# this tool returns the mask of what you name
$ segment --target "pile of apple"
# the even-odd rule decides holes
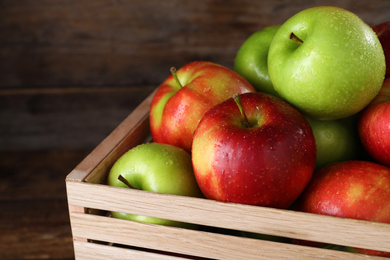
[[[352,12],[335,7],[316,7],[301,11],[282,24],[269,27],[255,33],[244,42],[237,54],[233,70],[209,61],[193,61],[177,70],[172,67],[171,74],[157,89],[150,108],[150,125],[153,142],[139,145],[125,153],[113,166],[108,177],[108,185],[139,189],[163,193],[199,197],[221,201],[286,209],[372,221],[390,223],[390,84],[389,69],[386,65],[390,60],[390,22],[370,27]],[[187,226],[183,223],[117,212],[112,212],[114,217],[165,225]],[[360,251],[364,253],[390,255],[382,252]]]

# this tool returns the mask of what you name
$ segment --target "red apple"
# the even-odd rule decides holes
[[[174,145],[182,148],[190,152],[192,143],[193,134],[202,116],[211,108],[215,105],[231,97],[237,93],[256,92],[250,83],[237,73],[230,69],[215,63],[203,61],[195,61],[187,64],[171,75],[160,85],[152,100],[150,110],[150,122],[151,134],[155,142]]]
[[[302,211],[312,213],[355,219],[387,223],[390,223],[390,168],[376,163],[365,161],[352,160],[331,164],[322,168],[315,172],[311,181],[299,199],[297,200],[296,209]],[[354,251],[370,254],[390,256],[390,253],[380,252],[369,250],[355,248]]]
[[[373,26],[372,28],[377,35],[379,40],[382,45],[383,50],[385,55],[386,67],[386,76],[384,77],[388,78],[390,75],[390,21]]]
[[[312,175],[316,162],[316,148],[314,136],[310,126],[305,117],[289,104],[276,97],[263,93],[247,93],[226,101],[214,107],[204,115],[195,132],[192,150],[192,161],[197,182],[203,193],[207,198],[222,201],[282,208],[288,208],[301,193],[308,183]]]
[[[384,82],[380,91],[374,99],[361,113],[359,120],[358,127],[359,135],[363,145],[371,157],[378,162],[385,165],[390,166],[390,78],[384,80]]]

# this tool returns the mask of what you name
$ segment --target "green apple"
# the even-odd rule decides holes
[[[340,8],[327,6],[308,8],[296,14],[282,24],[271,42],[268,59],[268,68],[270,77],[275,89],[281,97],[307,115],[315,119],[332,120],[344,118],[355,114],[364,108],[378,93],[385,77],[385,58],[382,46],[375,32],[363,21],[356,15],[346,10]]]
[[[123,155],[115,162],[108,175],[107,184],[112,186],[138,189],[153,192],[186,196],[203,197],[194,176],[190,154],[181,148],[169,144],[153,143],[145,143],[132,148]],[[141,222],[171,226],[190,227],[191,225],[184,223],[168,220],[126,213],[116,212],[112,212],[113,217]],[[124,179],[120,180],[118,176],[122,176]]]
[[[337,120],[318,120],[308,117],[306,117],[312,128],[315,139],[317,151],[316,166],[316,170],[332,163],[356,159],[360,156],[360,152],[363,148],[357,130],[357,120],[355,116]]]
[[[267,62],[269,47],[274,36],[280,25],[275,25],[266,27],[252,34],[241,46],[236,55],[234,62],[234,70],[239,74],[248,80],[257,91],[266,93],[278,96],[277,92],[274,89],[269,75]]]

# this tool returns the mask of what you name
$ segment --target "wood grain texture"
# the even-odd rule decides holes
[[[67,202],[65,199],[59,200],[47,200],[32,198],[28,200],[0,202],[0,206],[2,211],[0,231],[0,259],[71,259],[74,257],[72,240],[72,236],[67,209]]]
[[[371,25],[390,20],[390,3],[386,0],[358,1],[344,0],[307,1],[301,0],[290,1],[220,0],[192,1],[159,1],[155,0],[141,1],[89,0],[85,1],[67,0],[56,1],[42,0],[23,0],[19,1],[2,0],[0,6],[0,87],[108,86],[157,85],[168,76],[170,66],[179,67],[192,60],[209,60],[232,68],[235,54],[242,43],[252,33],[266,26],[282,23],[291,16],[299,11],[309,7],[321,5],[332,5],[345,8],[357,14],[366,22]]]
[[[235,236],[201,231],[192,230],[140,223],[106,217],[83,214],[71,214],[72,222],[72,229],[75,235],[83,235],[90,238],[101,241],[112,241],[119,244],[128,245],[134,245],[141,248],[146,246],[150,249],[158,250],[200,257],[204,257],[207,259],[223,259],[228,260],[232,259],[241,260],[248,259],[281,260],[285,259],[292,260],[309,260],[320,259],[324,260],[351,259],[360,259],[373,260],[381,258],[317,248],[304,247],[291,244],[287,244]]]
[[[197,224],[202,225],[271,235],[326,243],[347,246],[359,247],[390,252],[390,225],[388,224],[339,218],[291,211],[229,203],[223,203],[205,199],[192,198],[153,193],[122,188],[114,188],[109,186],[74,182],[67,182],[68,204],[89,208],[130,213]],[[103,234],[107,233],[103,228],[94,232]],[[108,226],[109,218],[101,219]],[[103,241],[116,242],[111,240],[101,240]],[[186,235],[191,237],[191,231]],[[167,229],[166,234],[171,233]],[[73,230],[73,220],[71,216]],[[78,233],[81,237],[83,233]],[[86,234],[85,238],[89,238]]]
[[[160,260],[169,260],[198,259],[200,260],[202,258],[194,258],[186,256],[175,254],[162,254],[158,252],[136,250],[129,248],[124,248],[111,246],[102,244],[81,242],[75,242],[76,255],[74,256],[78,259],[83,260],[93,260],[122,259],[124,260],[129,259],[137,259]],[[91,254],[92,251],[95,254]]]
[[[70,171],[88,154],[89,150],[51,150],[47,151],[35,151],[13,152],[0,152],[0,201],[19,201],[35,199],[50,200],[62,200],[66,199],[65,188],[65,178]]]
[[[130,114],[135,107],[153,91],[155,87],[135,87],[129,88],[86,88],[76,87],[72,88],[34,89],[0,90],[0,151],[27,151],[57,149],[92,149],[98,144],[125,118]]]
[[[88,154],[88,150],[51,150],[47,151],[0,152],[0,259],[74,259],[72,236],[71,232],[64,179],[69,172]]]

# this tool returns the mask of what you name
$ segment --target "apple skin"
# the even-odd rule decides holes
[[[268,73],[268,65],[267,63],[269,47],[274,36],[280,25],[275,25],[266,27],[252,34],[241,46],[236,55],[234,62],[234,70],[248,80],[257,91],[266,93],[278,96],[277,92],[275,91]]]
[[[385,78],[386,78],[390,77],[390,21],[389,21],[373,26],[372,28],[377,35],[379,40],[381,43],[384,51],[386,63],[386,73]]]
[[[270,77],[275,89],[281,97],[305,114],[315,119],[326,120],[334,120],[351,116],[362,110],[377,95],[383,82],[385,74],[385,56],[380,42],[374,31],[356,15],[346,10],[340,8],[327,6],[320,6],[306,9],[296,14],[282,24],[271,42],[268,59],[268,69]],[[292,32],[304,43],[299,43],[295,40],[289,38]]]
[[[307,185],[312,175],[315,166],[316,156],[315,140],[310,126],[304,116],[289,104],[276,97],[268,94],[258,92],[242,94],[240,97],[243,109],[252,127],[246,128],[238,106],[233,98],[215,106],[204,115],[195,132],[192,150],[192,160],[195,176],[202,192],[206,198],[221,201],[281,208],[287,208],[292,204]]]
[[[196,61],[186,64],[177,71],[177,76],[182,86],[177,83],[171,74],[158,88],[152,100],[150,108],[150,122],[151,134],[155,142],[174,145],[182,148],[189,152],[191,152],[193,134],[202,116],[211,108],[215,105],[231,97],[237,93],[255,92],[255,90],[249,82],[237,73],[230,69],[221,65],[205,61]]]
[[[131,149],[121,156],[114,164],[109,173],[107,180],[107,185],[119,187],[130,188],[117,178],[121,175],[136,189],[167,194],[196,197],[203,197],[195,179],[192,166],[190,154],[183,149],[168,144],[152,143],[145,143],[137,146]],[[147,223],[171,226],[188,227],[193,227],[193,225],[175,221],[118,212],[112,212],[112,217]]]
[[[315,172],[311,181],[296,203],[295,208],[297,210],[305,212],[355,219],[386,223],[390,223],[390,168],[373,162],[358,160],[352,160],[332,164],[324,167]],[[385,256],[390,256],[390,253],[381,252],[377,251],[354,248],[350,251],[362,252],[361,253]]]
[[[386,78],[380,91],[374,99],[360,114],[358,127],[359,135],[363,145],[370,156],[376,161],[387,166],[390,166],[390,78]]]
[[[356,116],[346,118],[337,120],[318,120],[308,117],[306,117],[312,128],[316,143],[317,152],[316,169],[319,169],[327,165],[332,163],[344,161],[361,158],[364,154],[360,151],[365,150],[363,149],[358,133],[357,120]]]

